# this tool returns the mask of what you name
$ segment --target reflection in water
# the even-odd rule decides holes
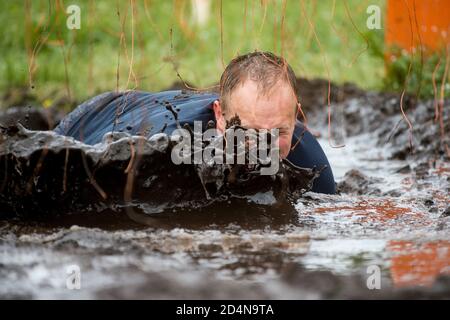
[[[357,235],[363,236],[378,237],[385,233],[385,235],[392,239],[393,234],[400,236],[406,233],[407,229],[423,230],[427,230],[433,227],[436,223],[436,216],[424,212],[418,205],[420,200],[414,203],[410,200],[388,197],[381,198],[368,196],[349,196],[345,195],[335,199],[339,201],[322,201],[298,208],[304,212],[300,219],[310,218],[313,219],[316,226],[328,234],[332,233],[337,236],[341,236],[348,233],[351,237]]]
[[[393,254],[390,267],[392,280],[395,286],[399,287],[417,285],[431,285],[439,274],[450,274],[450,242],[441,240],[433,242],[417,243],[410,241],[395,241],[393,240],[388,242],[387,249]]]
[[[386,263],[390,266],[391,278],[394,286],[399,287],[422,285],[431,285],[439,274],[450,273],[450,241],[443,240],[420,243],[414,241],[400,240],[389,240],[385,248],[387,259]],[[411,228],[418,230],[424,226],[423,232],[433,230],[428,228],[436,224],[431,215],[414,209],[402,207],[394,201],[387,199],[369,199],[356,200],[353,206],[351,202],[336,206],[318,207],[314,209],[314,216],[325,223],[333,216],[335,221],[341,219],[348,220],[353,219],[353,223],[360,223],[366,230],[370,228],[379,229],[397,227],[399,231],[396,239],[401,239],[406,231]],[[359,240],[363,243],[368,240]],[[434,200],[439,203],[439,198]]]
[[[450,164],[445,162],[437,162],[436,165],[436,167],[432,173],[436,174],[440,176],[445,176],[450,177]]]
[[[360,216],[362,219],[362,221],[366,221],[370,220],[375,221],[385,221],[401,217],[403,215],[411,212],[409,208],[405,208],[397,206],[392,200],[380,199],[366,199],[358,201],[356,204],[349,206],[347,205],[343,206],[315,208],[315,213],[321,213],[333,211],[348,211],[352,215]]]

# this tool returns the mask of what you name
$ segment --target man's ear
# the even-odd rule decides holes
[[[298,116],[299,116],[299,112],[301,116],[301,121],[304,122],[306,122],[305,114],[303,112],[302,106],[300,102],[301,101],[297,101],[295,116],[295,119],[299,119],[300,120]]]
[[[223,113],[222,107],[220,101],[221,100],[215,100],[213,104],[213,108],[216,121],[216,128],[219,132],[223,133],[225,130],[225,119]]]

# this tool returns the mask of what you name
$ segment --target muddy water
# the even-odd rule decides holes
[[[314,242],[309,253],[305,256],[303,263],[310,268],[330,268],[343,273],[354,271],[360,266],[366,266],[371,263],[380,265],[389,275],[389,281],[395,288],[414,285],[431,285],[440,274],[450,273],[450,235],[448,227],[448,218],[442,216],[442,212],[449,206],[448,181],[449,162],[438,162],[438,170],[430,169],[431,175],[422,180],[416,177],[414,173],[400,173],[405,166],[415,164],[409,161],[383,160],[388,157],[387,150],[377,148],[371,143],[369,134],[346,139],[346,147],[341,149],[329,148],[327,143],[322,144],[334,167],[337,182],[351,180],[349,170],[357,169],[368,178],[367,186],[363,183],[364,194],[342,195],[329,197],[314,203],[301,204],[297,208],[308,212],[302,216],[310,217],[320,225],[311,232],[315,234],[324,233],[324,240]]]
[[[295,203],[294,222],[272,224],[270,219],[264,224],[239,219],[240,214],[250,210],[247,206],[233,207],[229,219],[221,219],[218,212],[232,209],[214,208],[209,213],[213,218],[191,218],[158,228],[141,225],[117,213],[93,213],[35,222],[4,220],[0,226],[0,296],[4,298],[223,298],[392,298],[450,298],[450,216],[444,213],[449,207],[450,163],[444,160],[428,158],[430,166],[414,157],[398,160],[392,158],[398,148],[392,144],[380,144],[380,132],[361,130],[355,133],[341,132],[345,148],[333,148],[325,137],[319,139],[330,161],[341,194],[325,195],[308,192]],[[72,291],[67,288],[68,270],[74,264],[81,270],[81,289]],[[381,290],[369,290],[367,286],[368,272],[374,268],[380,270]],[[328,133],[321,116],[312,116],[309,125],[324,136]],[[280,215],[287,214],[290,208],[276,208]],[[381,124],[379,131],[387,131]]]

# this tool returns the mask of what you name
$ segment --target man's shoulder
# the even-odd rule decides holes
[[[163,99],[167,99],[175,101],[183,101],[202,100],[217,99],[219,98],[218,94],[213,92],[207,91],[198,91],[182,89],[183,90],[173,90],[161,91],[156,93],[152,93],[152,95],[161,97]]]
[[[218,98],[219,96],[217,93],[209,91],[200,91],[181,89],[183,90],[166,90],[153,92],[147,91],[135,90],[131,90],[120,92],[118,93],[124,97],[129,96],[138,96],[142,97],[144,96],[157,98],[174,100],[193,99],[197,99]],[[109,94],[112,92],[107,92],[105,94]]]
[[[128,105],[163,104],[167,102],[174,104],[181,104],[193,102],[205,103],[208,104],[219,98],[218,94],[213,92],[203,91],[186,90],[168,90],[155,92],[136,90],[114,91],[107,91],[96,95],[86,100],[75,108],[70,114],[70,119],[78,118],[87,113],[96,112],[100,112],[106,108],[113,107],[118,103],[121,105]]]

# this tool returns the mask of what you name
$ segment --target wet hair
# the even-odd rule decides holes
[[[222,109],[225,111],[227,106],[228,100],[235,88],[240,84],[242,84],[248,79],[255,81],[259,92],[263,94],[272,88],[279,80],[283,80],[290,85],[293,90],[297,98],[297,83],[294,71],[284,58],[278,56],[270,52],[264,52],[256,51],[248,54],[238,56],[231,61],[226,68],[223,73],[220,80],[220,92]]]

